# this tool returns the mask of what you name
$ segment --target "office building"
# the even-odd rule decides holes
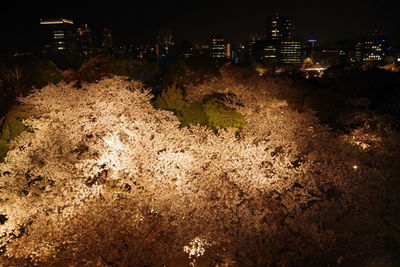
[[[304,57],[302,53],[302,42],[294,38],[294,27],[292,18],[286,16],[282,16],[277,12],[267,19],[266,41],[263,50],[263,55],[262,57],[266,63],[292,64],[301,64]]]
[[[57,64],[77,55],[77,47],[76,28],[73,21],[68,19],[61,18],[59,19],[41,19],[40,22],[41,27],[42,55],[53,60]]]
[[[176,52],[176,42],[175,37],[172,31],[168,28],[162,27],[159,31],[157,35],[156,46],[156,50],[157,58],[160,59],[164,57],[170,56],[175,54]]]
[[[378,62],[384,59],[385,53],[383,43],[379,40],[375,40],[369,39],[367,40],[362,40],[356,43],[356,61],[359,62]]]
[[[382,33],[378,31],[374,31],[371,36],[367,38],[363,38],[357,42],[356,41],[355,48],[355,58],[356,62],[361,63],[367,63],[378,64],[382,62],[386,55],[387,49],[388,47],[387,42]]]
[[[302,44],[300,41],[290,40],[288,41],[281,41],[280,44],[280,62],[284,64],[301,64],[302,62]]]
[[[210,47],[210,54],[212,58],[219,60],[224,60],[226,57],[226,45],[224,39],[221,35],[215,35],[213,36],[212,37]]]
[[[282,16],[278,13],[276,13],[267,19],[267,30],[266,34],[267,40],[281,41],[284,40],[284,41],[291,40],[293,37],[293,29],[294,31],[292,18],[288,17]]]
[[[105,54],[111,54],[114,46],[113,35],[112,30],[108,28],[103,28],[101,31],[100,36],[101,34],[101,52]]]
[[[225,47],[225,56],[227,60],[230,60],[232,56],[232,48],[230,43],[227,43]]]
[[[94,53],[94,42],[92,32],[90,28],[89,28],[87,24],[84,24],[77,28],[77,44],[79,53],[82,57],[87,58],[93,55]]]

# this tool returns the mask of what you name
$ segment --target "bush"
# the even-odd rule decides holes
[[[220,75],[218,68],[214,61],[207,57],[200,55],[195,55],[188,58],[181,58],[171,65],[169,69],[164,73],[163,78],[162,86],[166,88],[174,83],[183,86],[190,84],[199,84],[204,82],[212,78]]]
[[[212,128],[240,128],[244,126],[244,117],[237,111],[233,108],[227,106],[224,102],[226,98],[225,94],[217,94],[207,95],[200,101],[188,102],[184,100],[182,89],[175,84],[173,84],[163,91],[159,97],[154,101],[153,105],[157,108],[172,111],[178,116],[183,126],[194,124],[206,125]]]
[[[26,128],[22,121],[27,118],[31,115],[30,111],[30,107],[26,106],[14,106],[0,121],[0,162],[4,159],[8,150],[8,145],[10,141],[11,141],[23,132]]]
[[[126,76],[131,79],[138,80],[147,84],[154,84],[159,82],[158,68],[157,64],[152,63],[135,59],[123,58],[112,58],[110,62],[109,68],[109,72],[115,75]]]
[[[202,103],[198,101],[195,101],[190,103],[190,105],[186,105],[182,110],[182,114],[181,121],[183,126],[187,126],[191,124],[209,125],[208,117],[205,111]]]
[[[109,67],[111,59],[111,57],[109,56],[104,55],[101,55],[91,58],[82,64],[82,65],[78,71],[79,72],[79,76],[81,80],[90,82],[95,81],[107,76],[108,73],[109,75]]]
[[[146,61],[141,61],[136,59],[122,58],[114,58],[110,56],[104,55],[99,55],[92,58],[85,62],[78,71],[81,80],[90,82],[94,81],[99,80],[110,75],[116,75],[129,77],[131,79],[138,80],[146,84],[153,85],[159,81],[158,73],[158,69],[157,65]]]
[[[173,112],[178,115],[181,115],[182,113],[183,108],[187,105],[183,97],[183,93],[181,88],[177,87],[176,83],[171,85],[167,89],[163,90],[160,96],[155,100],[153,104],[156,108],[168,110]]]
[[[208,125],[213,128],[237,128],[239,129],[243,127],[245,123],[244,117],[240,113],[234,109],[216,100],[212,99],[204,104],[204,111],[208,118]]]
[[[58,69],[56,65],[52,61],[32,56],[21,56],[17,57],[14,57],[4,60],[3,65],[1,69],[1,78],[5,80],[6,85],[10,86],[11,88],[20,90],[22,94],[27,92],[31,87],[35,87],[40,88],[47,85],[52,83],[55,84],[65,79],[64,78],[62,71]]]

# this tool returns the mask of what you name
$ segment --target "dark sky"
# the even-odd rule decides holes
[[[297,35],[303,38],[315,38],[321,43],[341,39],[354,38],[366,35],[376,29],[382,30],[390,41],[396,44],[400,42],[400,21],[398,17],[398,9],[394,8],[396,1],[382,0],[378,1],[374,0],[298,1],[270,1],[266,0],[262,1],[237,0],[233,1],[170,1],[164,0],[161,4],[157,1],[125,1],[121,3],[114,1],[101,1],[91,2],[83,0],[75,4],[71,1],[55,1],[51,4],[44,1],[32,1],[40,4],[29,4],[19,1],[15,1],[8,4],[0,4],[2,14],[0,15],[1,29],[0,54],[4,51],[32,46],[37,40],[34,35],[39,26],[39,18],[54,18],[61,17],[73,19],[77,23],[86,23],[93,28],[107,27],[113,29],[116,39],[140,42],[153,42],[160,27],[166,26],[172,29],[179,40],[185,39],[192,42],[203,43],[207,42],[211,34],[223,34],[227,40],[236,43],[246,40],[251,33],[265,33],[266,18],[275,12],[293,17]],[[132,2],[132,7],[126,4]]]

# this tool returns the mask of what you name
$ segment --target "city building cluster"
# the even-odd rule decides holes
[[[364,65],[369,64],[379,66],[400,64],[400,52],[389,44],[382,32],[376,30],[369,36],[351,40],[344,40],[321,46],[316,39],[305,40],[297,37],[292,18],[275,13],[267,19],[265,34],[251,34],[249,40],[239,44],[233,44],[225,39],[223,35],[211,35],[209,43],[201,44],[193,44],[183,41],[178,43],[173,32],[167,28],[160,29],[156,36],[154,44],[115,44],[112,30],[107,28],[94,31],[86,24],[77,26],[72,20],[62,18],[58,19],[41,19],[41,55],[52,60],[58,65],[68,65],[68,63],[77,59],[86,59],[99,54],[104,54],[157,61],[167,57],[183,56],[188,57],[194,54],[200,54],[207,55],[219,62],[231,62],[235,64],[246,64],[255,62],[267,67],[278,69],[284,66],[300,69],[312,69],[321,70],[333,65],[342,64]]]

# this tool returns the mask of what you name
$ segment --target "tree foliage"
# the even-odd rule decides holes
[[[13,96],[22,96],[27,94],[32,87],[40,88],[50,83],[58,83],[64,79],[62,73],[51,61],[31,56],[19,56],[5,59],[1,62],[0,71],[0,79],[4,80],[5,85]]]
[[[186,104],[184,99],[183,92],[182,88],[176,85],[177,84],[173,84],[161,92],[161,94],[155,99],[154,103],[154,107],[167,110],[172,111],[179,114],[181,113]]]
[[[154,85],[159,83],[159,79],[158,68],[156,64],[145,61],[135,59],[121,58],[113,58],[110,63],[110,73],[121,76],[125,76],[135,80],[141,81],[149,85]]]
[[[163,74],[162,81],[162,85],[164,89],[173,84],[184,87],[190,84],[197,85],[219,76],[219,72],[217,66],[213,60],[203,55],[199,55],[195,54],[190,57],[184,57],[180,58],[169,67],[167,71]]]
[[[234,128],[239,129],[244,126],[245,122],[244,117],[234,108],[226,105],[226,100],[224,94],[215,94],[207,95],[200,101],[191,101],[185,100],[183,89],[174,84],[162,91],[161,95],[157,97],[153,104],[157,108],[173,111],[181,121],[184,126],[200,124],[208,126],[213,129],[218,128],[225,128],[223,129]]]
[[[306,97],[305,105],[309,108],[316,110],[323,121],[335,127],[340,126],[339,118],[343,115],[358,111],[362,108],[385,115],[393,116],[394,120],[400,121],[400,104],[400,72],[392,72],[375,68],[371,68],[366,70],[352,68],[345,66],[338,65],[330,68],[325,71],[323,76],[317,83],[313,89],[309,91]],[[368,105],[359,106],[358,104],[362,100],[367,101]]]
[[[26,129],[25,125],[23,124],[23,120],[33,115],[32,114],[29,106],[16,105],[12,107],[12,109],[4,116],[0,120],[0,161],[3,160],[8,150],[8,144],[19,135]]]
[[[82,83],[82,89],[69,84],[50,85],[21,100],[26,104],[32,105],[42,115],[29,118],[24,123],[32,130],[24,132],[12,141],[4,163],[0,165],[0,195],[1,233],[0,245],[4,251],[0,259],[9,265],[33,265],[55,266],[68,265],[93,266],[151,266],[189,261],[188,256],[209,265],[250,266],[287,265],[332,265],[338,262],[351,263],[359,254],[349,254],[341,248],[352,246],[346,236],[350,232],[338,230],[336,222],[355,211],[372,213],[381,207],[381,181],[394,176],[392,171],[384,172],[367,164],[361,153],[344,139],[334,136],[309,112],[300,113],[289,108],[286,102],[275,98],[276,88],[265,88],[260,84],[243,83],[233,72],[224,69],[222,78],[201,85],[189,92],[193,104],[207,96],[233,96],[224,103],[239,111],[246,122],[241,131],[219,129],[215,131],[201,126],[180,127],[180,122],[172,112],[153,108],[150,93],[138,82],[118,77],[104,79],[96,83]],[[370,245],[377,239],[360,236],[356,241]],[[393,232],[385,232],[395,243],[399,240]],[[397,199],[395,195],[385,194],[385,198]],[[100,175],[107,170],[107,177]],[[389,229],[392,223],[384,223]]]
[[[123,58],[116,58],[106,55],[98,55],[84,62],[78,71],[77,78],[83,81],[91,82],[100,80],[111,75],[116,75],[129,77],[131,79],[138,80],[143,82],[148,85],[153,85],[159,83],[159,78],[157,65],[152,63],[135,59]]]

